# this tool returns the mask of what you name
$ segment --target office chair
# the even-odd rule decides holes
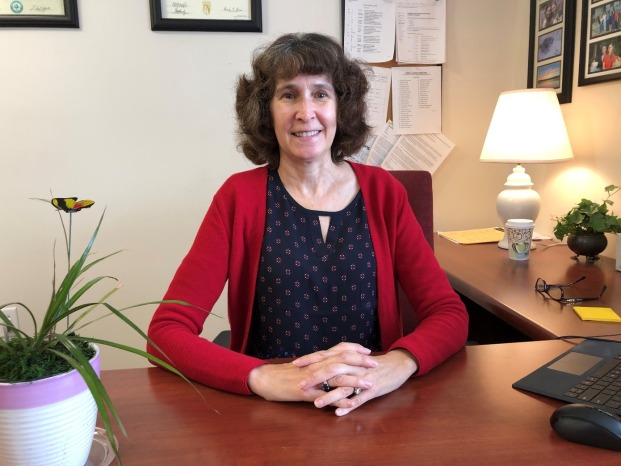
[[[434,248],[433,227],[433,201],[432,180],[431,173],[427,171],[400,170],[389,172],[404,185],[407,193],[409,202],[426,238],[432,249]],[[417,326],[417,320],[413,309],[400,285],[398,287],[398,301],[401,308],[403,323],[404,334],[410,333]],[[230,331],[226,330],[219,333],[213,341],[219,345],[225,347],[229,347]]]

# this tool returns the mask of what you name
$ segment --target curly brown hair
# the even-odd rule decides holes
[[[251,74],[243,74],[238,78],[236,91],[237,137],[238,147],[250,161],[257,165],[267,164],[272,169],[278,168],[280,159],[278,142],[275,134],[270,106],[278,79],[290,79],[300,74],[330,76],[337,95],[337,128],[331,150],[332,160],[339,164],[344,158],[357,152],[367,140],[370,129],[365,120],[366,110],[365,96],[369,88],[364,66],[360,62],[348,58],[339,44],[333,38],[317,33],[296,33],[283,35],[270,44],[256,50],[253,56]]]

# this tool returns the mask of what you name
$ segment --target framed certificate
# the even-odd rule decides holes
[[[75,28],[79,27],[78,17],[77,0],[0,0],[0,27],[48,27]]]
[[[262,32],[262,15],[261,0],[150,0],[151,14],[151,29],[155,31],[167,30],[172,31],[208,31],[231,32]]]

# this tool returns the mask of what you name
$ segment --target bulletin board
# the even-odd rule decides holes
[[[394,48],[390,59],[385,61],[371,61],[363,60],[364,63],[372,67],[379,67],[389,69],[400,67],[404,68],[411,67],[430,67],[437,66],[441,68],[443,66],[438,63],[424,63],[414,62],[402,63],[397,60]],[[342,22],[341,38],[344,48],[346,44],[345,34],[346,30],[345,20],[346,22],[346,7],[348,3],[355,3],[360,0],[341,0],[341,24]],[[393,97],[391,92],[389,97],[388,106],[388,110],[386,116],[387,119],[391,119],[393,110]],[[425,0],[420,0],[418,2],[414,1],[412,3],[425,3]],[[376,3],[381,4],[384,2],[378,0]]]

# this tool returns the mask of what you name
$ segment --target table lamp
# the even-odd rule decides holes
[[[516,165],[504,184],[506,188],[498,196],[496,202],[497,213],[503,221],[503,227],[508,219],[530,219],[535,221],[539,213],[541,203],[539,194],[532,189],[533,183],[521,163],[549,163],[565,161],[574,158],[556,92],[550,89],[527,89],[500,93],[480,157],[481,162],[515,163]],[[498,243],[498,247],[508,249],[506,233],[503,239]]]

